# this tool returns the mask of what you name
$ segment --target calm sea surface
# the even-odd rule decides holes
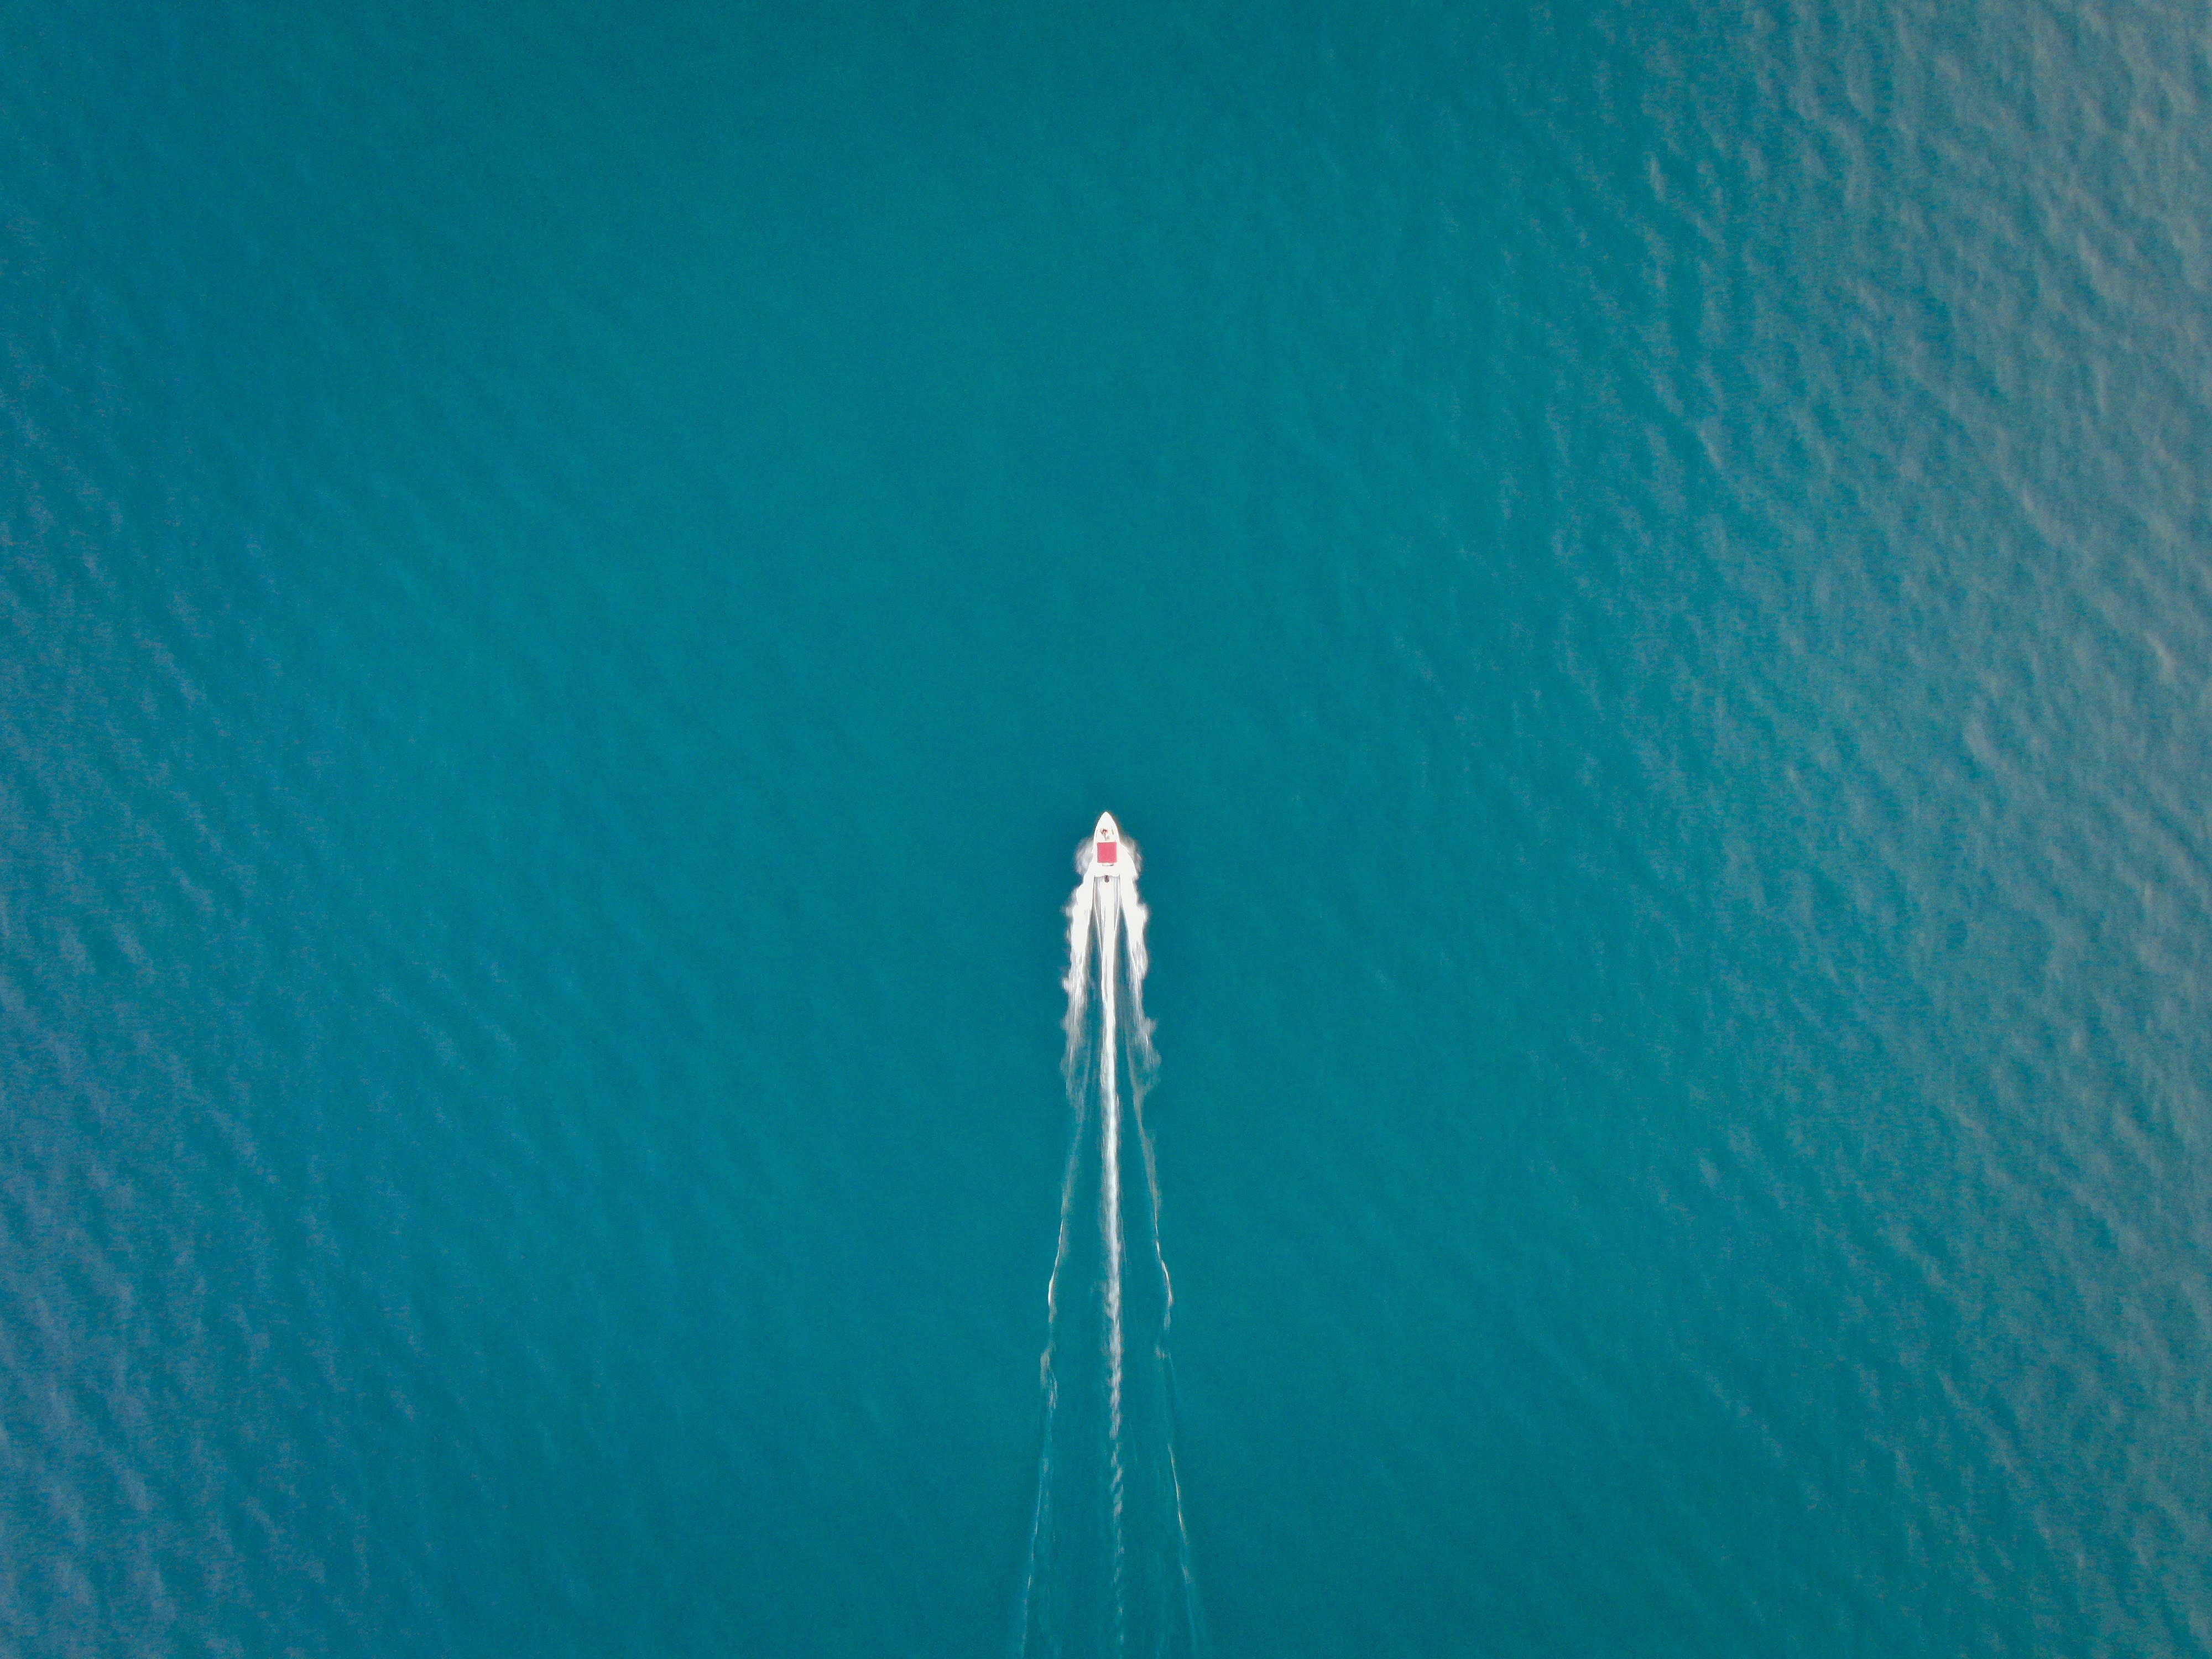
[[[1037,1377],[1067,1113],[1058,1072],[1069,851],[1103,808],[1144,842],[1161,1077],[1153,1096],[1194,1574],[1218,1656],[1907,1656],[2212,1654],[2212,33],[2203,3],[1163,4],[0,3],[0,1651],[11,1656],[1000,1656],[1008,1651],[1042,1421]]]

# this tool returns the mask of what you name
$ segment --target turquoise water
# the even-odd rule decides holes
[[[1069,849],[1103,808],[1144,842],[1183,1489],[1212,1650],[1231,1656],[2212,1653],[2212,532],[2202,480],[2212,443],[2212,59],[2197,9],[1911,5],[1226,8],[431,6],[0,6],[0,1646],[26,1654],[995,1655],[1008,1650],[1043,1420],[1037,1380],[1067,1115],[1058,1070]]]

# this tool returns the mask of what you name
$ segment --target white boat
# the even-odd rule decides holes
[[[1090,875],[1101,878],[1120,878],[1131,868],[1131,861],[1124,848],[1117,825],[1109,812],[1101,814],[1093,833]]]

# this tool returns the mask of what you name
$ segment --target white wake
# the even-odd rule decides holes
[[[1048,1336],[1040,1366],[1046,1420],[1018,1615],[1018,1652],[1081,1650],[1094,1639],[1117,1659],[1132,1645],[1131,1526],[1138,1528],[1139,1548],[1148,1553],[1171,1543],[1173,1563],[1160,1562],[1159,1583],[1146,1599],[1151,1576],[1137,1586],[1139,1645],[1152,1651],[1196,1653],[1202,1644],[1194,1577],[1173,1431],[1173,1381],[1167,1338],[1175,1298],[1160,1236],[1161,1206],[1157,1157],[1143,1109],[1157,1069],[1152,1022],[1143,1010],[1149,914],[1138,894],[1138,848],[1124,837],[1118,872],[1094,868],[1090,839],[1077,852],[1079,882],[1069,900],[1063,1068],[1073,1127],[1063,1178],[1057,1248],[1047,1289]],[[1085,1491],[1069,1495],[1057,1455],[1066,1433],[1060,1365],[1063,1336],[1081,1315],[1061,1307],[1061,1284],[1080,1242],[1074,1228],[1097,1099],[1098,1376],[1078,1374],[1085,1400],[1097,1395],[1103,1480],[1095,1536],[1080,1509]],[[1126,1230],[1121,1159],[1123,1128],[1122,1066],[1129,1073],[1128,1105],[1140,1146],[1160,1301],[1150,1419],[1126,1445]],[[1158,1517],[1127,1513],[1132,1455],[1165,1501]],[[1171,1515],[1172,1540],[1157,1537]],[[1086,1580],[1095,1572],[1098,1594],[1086,1595]],[[1092,1018],[1093,957],[1097,993]]]

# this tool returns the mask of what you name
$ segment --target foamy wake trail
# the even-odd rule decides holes
[[[1097,905],[1091,883],[1086,878],[1079,882],[1066,908],[1068,918],[1069,962],[1062,982],[1068,1000],[1063,1023],[1066,1042],[1062,1067],[1064,1079],[1073,1101],[1083,1086],[1078,1066],[1082,1056],[1090,981],[1091,939]]]
[[[1079,882],[1067,903],[1069,958],[1062,985],[1068,1001],[1064,1019],[1066,1044],[1061,1067],[1071,1109],[1072,1127],[1064,1172],[1055,1256],[1048,1285],[1048,1339],[1040,1360],[1040,1381],[1045,1401],[1047,1431],[1040,1455],[1032,1523],[1018,1617],[1020,1651],[1027,1652],[1029,1621],[1038,1565],[1038,1553],[1050,1491],[1054,1448],[1052,1425],[1058,1401],[1058,1382],[1053,1369],[1059,1331],[1058,1285],[1069,1255],[1076,1193],[1088,1112],[1088,1091],[1079,1068],[1083,1053],[1089,989],[1091,942],[1096,904],[1089,881]]]
[[[1070,962],[1062,981],[1068,1005],[1063,1021],[1066,1041],[1062,1066],[1063,1078],[1074,1121],[1064,1177],[1057,1252],[1048,1288],[1048,1330],[1044,1364],[1048,1372],[1057,1332],[1057,1285],[1068,1255],[1073,1203],[1089,1097],[1081,1070],[1089,988],[1091,942],[1097,902],[1091,882],[1080,882],[1068,902]]]
[[[1142,1109],[1157,1065],[1141,991],[1150,965],[1146,937],[1148,913],[1136,894],[1134,845],[1124,841],[1125,862],[1117,881],[1095,878],[1089,841],[1077,855],[1081,878],[1069,902],[1063,1071],[1073,1121],[1063,1180],[1057,1249],[1047,1292],[1048,1331],[1039,1368],[1046,1414],[1027,1558],[1018,1608],[1018,1654],[1031,1652],[1033,1634],[1054,1655],[1083,1637],[1060,1622],[1088,1600],[1079,1581],[1103,1566],[1103,1601],[1086,1601],[1103,1624],[1088,1626],[1117,1659],[1129,1649],[1131,1610],[1127,1525],[1143,1524],[1147,1562],[1158,1562],[1159,1516],[1141,1523],[1125,1516],[1131,1473],[1125,1439],[1125,1222],[1121,1158],[1122,1124],[1120,1071],[1129,1067],[1131,1113],[1139,1134],[1163,1306],[1156,1358],[1159,1394],[1134,1451],[1144,1466],[1142,1490],[1157,1492],[1163,1462],[1173,1505],[1175,1569],[1181,1580],[1180,1621],[1148,1593],[1146,1642],[1164,1654],[1178,1645],[1160,1620],[1183,1623],[1189,1652],[1201,1645],[1194,1579],[1173,1438],[1173,1382],[1166,1336],[1174,1294],[1160,1238],[1160,1200],[1157,1160]],[[1074,1217],[1085,1167],[1094,1088],[1098,1100],[1098,1299],[1076,1304],[1097,1310],[1102,1375],[1069,1374],[1103,1421],[1074,1407],[1074,1424],[1103,1434],[1104,1487],[1099,1533],[1088,1534],[1107,1559],[1084,1566],[1082,1476],[1073,1497],[1056,1490],[1062,1424],[1060,1282],[1075,1248]],[[1091,961],[1097,956],[1097,1036],[1093,1040]]]
[[[1144,1100],[1157,1072],[1157,1055],[1151,1040],[1154,1024],[1144,1013],[1142,992],[1150,962],[1146,936],[1149,915],[1133,878],[1126,882],[1121,907],[1126,927],[1130,1011],[1129,1035],[1132,1106],[1141,1147],[1152,1221],[1152,1235],[1163,1298],[1161,1323],[1155,1353],[1170,1420],[1166,1450],[1176,1528],[1177,1557],[1188,1631],[1194,1651],[1200,1641],[1195,1580],[1173,1433],[1174,1390],[1171,1358],[1168,1341],[1174,1305],[1173,1286],[1162,1243],[1160,1189],[1154,1144],[1144,1119]]]
[[[1101,1217],[1106,1257],[1105,1300],[1110,1541],[1115,1620],[1115,1653],[1124,1649],[1127,1606],[1124,1520],[1126,1476],[1123,1437],[1124,1341],[1122,1302],[1125,1259],[1120,1169],[1121,1114],[1117,1085],[1119,1044],[1117,1040],[1115,960],[1120,908],[1114,884],[1100,887],[1102,1032],[1100,1065],[1103,1098]]]

